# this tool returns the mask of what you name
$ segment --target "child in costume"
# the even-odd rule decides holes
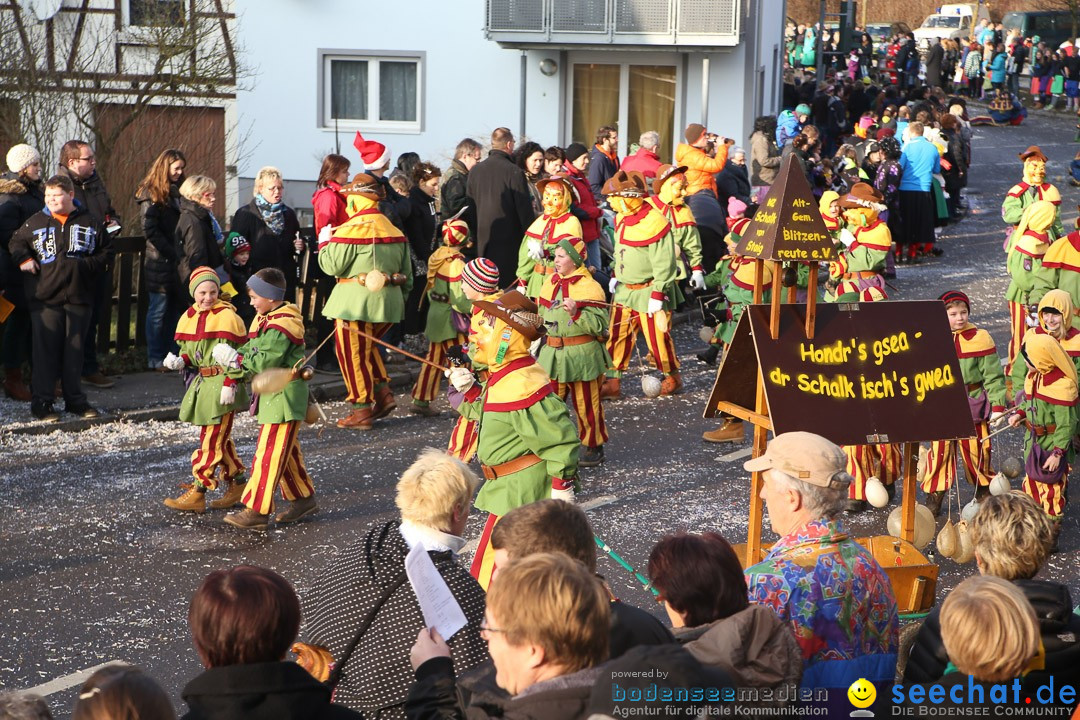
[[[526,296],[533,299],[539,296],[541,288],[548,276],[554,273],[552,254],[555,248],[562,239],[582,239],[582,229],[579,219],[569,212],[574,197],[573,186],[568,178],[556,175],[537,181],[536,186],[542,198],[543,213],[535,219],[526,232],[519,249],[517,276]]]
[[[1038,303],[1047,292],[1056,288],[1066,291],[1070,296],[1073,307],[1080,307],[1080,230],[1075,230],[1064,237],[1060,237],[1051,244],[1042,259],[1042,266],[1045,272],[1037,274],[1034,279],[1034,285],[1029,297],[1031,303]],[[1080,227],[1080,218],[1076,226]]]
[[[1009,424],[1014,427],[1025,425],[1025,476],[1022,489],[1038,503],[1055,523],[1054,540],[1056,546],[1067,493],[1069,465],[1073,454],[1072,443],[1077,417],[1077,375],[1075,367],[1058,342],[1049,335],[1030,333],[1021,352],[1029,370],[1025,380],[1023,401],[1009,418]]]
[[[298,439],[300,424],[305,419],[308,403],[307,382],[296,376],[281,391],[256,396],[256,413],[260,428],[250,477],[240,497],[246,509],[226,515],[225,523],[244,529],[267,529],[275,490],[280,485],[282,497],[291,504],[289,508],[274,515],[275,522],[281,524],[294,522],[317,511],[312,481],[306,470]],[[296,305],[284,301],[286,282],[283,274],[275,268],[263,268],[248,280],[248,293],[257,314],[249,329],[248,341],[237,350],[225,343],[216,344],[212,350],[213,360],[226,369],[226,386],[233,386],[263,371],[275,368],[294,368],[304,357],[304,327],[301,313]]]
[[[1057,236],[1053,234],[1052,228],[1057,211],[1056,206],[1047,201],[1038,200],[1027,206],[1016,229],[1007,242],[1007,269],[1011,279],[1005,295],[1009,305],[1011,331],[1006,376],[1010,375],[1029,323],[1029,310],[1032,303],[1030,295],[1035,286],[1037,276],[1050,272],[1043,269],[1042,262],[1044,256]],[[1050,282],[1044,279],[1043,284]]]
[[[529,352],[530,343],[542,337],[545,329],[536,305],[518,291],[510,291],[493,301],[475,300],[478,316],[472,324],[476,331],[470,338],[470,349],[477,365],[488,367],[487,382],[480,383],[470,368],[458,367],[449,371],[451,405],[462,415],[480,423],[477,452],[486,481],[476,499],[475,506],[489,513],[471,571],[485,589],[494,563],[489,543],[490,533],[499,517],[516,507],[550,497],[573,502],[579,461],[579,440],[565,403],[555,394],[555,384]]]
[[[1075,319],[1074,306],[1068,293],[1058,288],[1045,293],[1038,306],[1036,317],[1038,322],[1036,326],[1028,329],[1025,338],[1032,333],[1049,335],[1058,341],[1068,356],[1073,359],[1074,364],[1080,373],[1080,330],[1072,325]],[[1014,387],[1021,387],[1027,374],[1027,367],[1022,363],[1016,362],[1009,377]]]
[[[206,508],[206,492],[218,488],[220,475],[227,488],[223,497],[210,503],[212,509],[230,508],[239,501],[244,485],[244,468],[231,437],[234,413],[248,407],[244,384],[228,383],[221,367],[215,363],[210,350],[221,342],[237,348],[246,340],[245,328],[234,307],[220,298],[219,277],[213,269],[205,266],[194,269],[189,280],[189,291],[195,302],[179,319],[175,335],[180,354],[169,353],[162,362],[165,369],[189,372],[190,378],[181,406],[179,420],[200,427],[200,446],[191,456],[193,481],[179,497],[165,499],[165,505],[176,510],[203,513]]]
[[[581,447],[579,465],[587,467],[598,465],[604,461],[604,445],[608,438],[600,392],[606,370],[612,362],[604,343],[607,335],[608,315],[603,288],[592,278],[585,264],[586,250],[584,241],[562,239],[555,250],[553,259],[556,272],[543,286],[538,301],[539,311],[547,330],[537,358],[539,363],[551,378],[558,383],[558,395],[562,398],[570,397],[576,416]]]
[[[667,308],[677,274],[675,245],[670,223],[645,200],[647,193],[645,178],[640,172],[620,170],[605,183],[604,191],[616,216],[614,275],[609,287],[614,290],[608,347],[613,362],[602,388],[602,398],[618,398],[621,394],[620,379],[630,362],[639,330],[643,330],[646,343],[658,370],[665,375],[661,385],[661,395],[672,395],[682,388],[679,362],[670,333],[671,312]]]
[[[330,241],[320,242],[318,256],[319,266],[324,272],[337,277],[337,282],[324,307],[324,316],[335,319],[335,336],[337,357],[348,392],[346,401],[352,408],[350,414],[336,423],[339,427],[371,431],[374,421],[390,414],[396,406],[382,358],[371,338],[381,338],[392,325],[404,319],[405,301],[412,288],[413,276],[408,244],[404,235],[379,209],[378,202],[386,196],[383,187],[375,176],[359,173],[341,190],[347,197],[348,221],[332,230]]]
[[[937,516],[944,498],[956,479],[958,449],[964,463],[967,480],[977,488],[976,498],[986,497],[994,472],[991,463],[991,444],[984,441],[989,433],[989,423],[1001,417],[1006,405],[1006,391],[1003,372],[994,341],[988,332],[972,324],[969,319],[970,301],[964,293],[953,290],[940,295],[946,309],[976,431],[973,437],[957,440],[941,440],[932,442],[928,456],[925,475],[920,482],[926,497],[925,505]]]
[[[247,279],[251,276],[250,259],[250,244],[244,236],[235,232],[229,232],[225,239],[224,249],[225,259],[224,266],[229,278],[231,294],[230,301],[246,327],[254,318],[255,312],[250,303],[247,292]]]
[[[671,226],[677,252],[677,280],[673,286],[667,309],[673,310],[683,303],[684,299],[680,284],[687,276],[686,266],[690,268],[690,287],[695,290],[705,290],[701,237],[692,211],[685,203],[687,180],[685,175],[686,167],[663,164],[657,168],[657,174],[652,184],[653,194],[646,201],[667,219]],[[747,207],[733,196],[729,201],[729,213],[733,202],[742,204],[742,210]]]
[[[1038,201],[1047,201],[1055,206],[1055,217],[1049,227],[1053,228],[1054,237],[1060,237],[1065,234],[1060,219],[1059,208],[1061,201],[1060,193],[1054,185],[1045,182],[1047,157],[1042,152],[1038,146],[1031,146],[1018,155],[1023,163],[1023,180],[1012,187],[1008,192],[1002,204],[1001,211],[1004,222],[1016,228],[1022,219],[1024,211],[1032,204]]]
[[[474,303],[478,300],[494,301],[500,294],[498,286],[500,272],[494,262],[486,258],[478,258],[466,263],[461,274],[461,290],[472,305],[466,348],[469,362],[481,382],[486,381],[487,373],[486,367],[477,363],[475,359],[475,343],[471,341],[478,334],[482,315]],[[478,438],[478,421],[458,415],[446,452],[464,462],[470,462],[476,453]]]
[[[846,223],[851,230],[855,240],[839,253],[837,260],[831,263],[829,269],[830,279],[837,281],[855,281],[860,290],[871,286],[883,291],[885,287],[884,274],[888,254],[892,251],[893,240],[887,224],[878,215],[887,209],[880,192],[867,183],[856,183],[848,194],[839,200]]]
[[[461,275],[465,264],[465,257],[462,250],[468,246],[469,232],[467,224],[458,218],[444,222],[442,230],[443,245],[434,251],[428,260],[425,296],[430,302],[424,333],[430,342],[426,358],[437,365],[445,365],[448,351],[453,347],[466,345],[468,324],[472,306],[462,289]],[[439,414],[429,406],[439,392],[441,373],[430,365],[422,365],[412,392],[411,413],[429,417]]]

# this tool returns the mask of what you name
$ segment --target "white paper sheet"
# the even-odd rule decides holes
[[[439,573],[426,550],[418,542],[410,551],[405,560],[405,566],[408,579],[418,600],[427,627],[434,627],[444,639],[448,640],[467,624],[467,619],[443,578]]]

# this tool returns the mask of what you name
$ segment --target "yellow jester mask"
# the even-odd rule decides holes
[[[687,182],[685,176],[681,174],[670,176],[660,188],[659,199],[667,205],[683,205],[685,198],[685,192],[687,188]]]

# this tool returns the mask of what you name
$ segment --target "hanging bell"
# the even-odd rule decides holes
[[[661,392],[661,381],[657,378],[651,375],[646,374],[642,376],[641,382],[642,390],[645,396],[651,398],[655,398],[659,396]]]
[[[868,479],[865,488],[865,496],[870,505],[876,508],[883,508],[888,504],[889,500],[888,493],[882,482],[877,477],[872,477]]]
[[[958,540],[956,528],[949,519],[939,532],[937,536],[937,545],[939,553],[944,557],[953,558],[958,549]]]
[[[783,286],[788,288],[793,287],[797,284],[797,271],[795,267],[789,264],[784,267],[782,281]]]
[[[968,525],[965,521],[961,520],[956,526],[958,545],[957,550],[952,559],[959,564],[964,564],[970,562],[974,557],[974,547],[971,532]]]
[[[387,277],[382,272],[375,270],[367,273],[365,277],[364,284],[367,289],[372,292],[379,292],[385,285]]]

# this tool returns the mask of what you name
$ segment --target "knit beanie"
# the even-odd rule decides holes
[[[581,267],[584,263],[587,255],[586,245],[584,239],[568,236],[559,240],[557,246],[563,249],[574,262],[577,267]]]
[[[226,237],[224,243],[224,249],[227,257],[231,260],[235,258],[235,255],[241,252],[250,252],[251,245],[244,236],[237,232],[230,232]]]
[[[212,281],[220,288],[220,281],[217,272],[213,269],[207,266],[200,266],[192,271],[189,280],[189,294],[193,297],[198,286],[202,283],[208,281]]]
[[[40,155],[37,150],[27,144],[18,144],[11,147],[6,156],[6,162],[8,167],[11,172],[18,174],[27,167],[35,163],[40,163],[41,159]]]
[[[747,204],[740,200],[734,196],[728,198],[727,209],[727,213],[729,217],[741,217],[743,213],[747,210]]]
[[[565,150],[566,160],[571,164],[577,160],[580,157],[588,152],[588,150],[582,143],[571,143]]]
[[[706,128],[702,124],[696,123],[692,123],[687,126],[684,136],[687,142],[692,145],[700,140],[702,136],[706,132]]]
[[[499,271],[495,263],[486,258],[477,258],[466,264],[462,272],[462,281],[477,292],[487,295],[494,293],[498,289]]]
[[[463,220],[457,219],[445,221],[442,231],[444,244],[448,246],[458,246],[466,242],[469,237],[469,231],[468,226]]]
[[[970,312],[970,301],[968,296],[961,291],[955,290],[950,290],[942,294],[939,298],[947,307],[950,303],[961,302],[965,304]]]
[[[811,111],[810,106],[805,103],[801,103],[795,107],[795,115],[810,115]]]

